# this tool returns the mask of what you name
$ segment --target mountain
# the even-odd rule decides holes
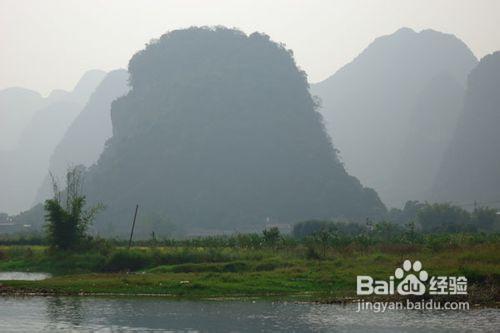
[[[464,87],[448,74],[443,74],[435,77],[426,85],[418,96],[410,120],[410,127],[400,155],[400,160],[393,174],[392,181],[392,191],[403,199],[408,198],[423,201],[430,199],[429,192],[443,160],[444,154],[453,136],[463,103]]]
[[[48,170],[50,157],[57,144],[62,138],[65,131],[81,110],[92,92],[103,78],[106,72],[93,70],[84,74],[73,91],[67,92],[59,90],[52,93],[43,101],[44,107],[35,111],[33,117],[20,136],[19,143],[15,150],[0,153],[0,188],[9,190],[0,191],[0,212],[5,212],[13,214],[29,208],[33,202],[38,188],[42,182]]]
[[[71,93],[71,100],[81,105],[85,105],[97,87],[102,81],[106,77],[106,72],[101,70],[90,70],[85,72],[81,79],[80,79],[75,87]]]
[[[305,73],[298,69],[290,51],[271,41],[268,36],[257,33],[247,35],[239,31],[219,27],[215,28],[194,28],[169,32],[133,56],[129,64],[131,90],[128,94],[114,101],[111,110],[113,133],[98,161],[85,175],[85,187],[90,203],[100,202],[107,206],[94,225],[100,232],[123,236],[128,233],[131,214],[136,203],[141,205],[137,227],[142,229],[148,220],[157,234],[166,233],[173,223],[186,229],[251,230],[261,229],[268,223],[290,223],[305,219],[345,217],[361,219],[383,215],[386,210],[374,190],[363,187],[357,179],[347,174],[337,157],[309,91]]]
[[[95,163],[103,150],[105,142],[112,136],[111,114],[110,113],[111,103],[117,98],[124,95],[128,92],[128,72],[125,70],[116,70],[108,73],[90,97],[86,105],[69,127],[64,136],[55,149],[50,159],[50,163],[49,170],[56,179],[64,179],[66,171],[69,166],[83,165],[87,167]],[[35,203],[42,202],[53,194],[49,175],[47,175],[38,192]]]
[[[14,87],[0,90],[0,151],[8,151],[16,149],[22,132],[32,119],[36,110],[41,108],[44,104],[44,98],[38,93],[28,89]]]
[[[435,201],[452,201],[460,203],[470,203],[475,201],[492,206],[500,206],[500,156],[499,152],[500,142],[500,52],[498,51],[484,57],[469,75],[462,114],[452,140],[447,150],[438,174],[435,180],[432,196]]]
[[[20,145],[21,149],[27,147],[33,146],[39,155],[49,158],[56,144],[59,142],[67,128],[80,112],[92,93],[105,76],[105,72],[98,70],[92,70],[85,73],[71,92],[56,90],[51,93],[47,99],[47,107],[37,110],[32,120],[23,133],[20,140]]]
[[[419,141],[426,132],[442,125],[450,132],[449,124],[455,123],[459,113],[455,107],[457,91],[465,84],[466,76],[478,61],[467,46],[455,36],[431,30],[424,30],[418,33],[408,28],[403,28],[392,34],[378,38],[350,63],[346,65],[329,78],[312,86],[312,94],[320,96],[323,106],[321,110],[325,118],[326,125],[338,149],[348,171],[358,176],[362,183],[374,188],[385,202],[392,206],[399,206],[405,201],[421,196],[421,187],[431,187],[433,176],[422,175],[419,163],[409,165],[402,159],[407,158],[413,161],[429,161],[439,154],[435,147],[430,148],[424,145],[436,139]],[[402,189],[397,183],[402,179],[407,179],[406,188]],[[427,170],[437,169],[437,165],[426,165]],[[439,147],[445,147],[449,142],[439,141]],[[423,101],[429,97],[435,105]],[[446,134],[438,140],[445,140],[450,136]],[[444,84],[442,93],[439,84]],[[444,119],[449,123],[441,124]]]

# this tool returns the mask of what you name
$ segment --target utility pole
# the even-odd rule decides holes
[[[135,210],[131,232],[129,241],[128,245],[128,249],[130,249],[133,236],[135,225],[139,205],[137,203]]]

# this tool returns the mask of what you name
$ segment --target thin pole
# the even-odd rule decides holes
[[[128,249],[130,249],[133,236],[135,225],[139,205],[137,203],[135,210],[133,221],[130,237],[128,245]]]

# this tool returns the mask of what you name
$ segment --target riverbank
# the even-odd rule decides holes
[[[388,244],[363,248],[351,248],[331,249],[321,258],[307,258],[307,249],[263,249],[219,248],[137,247],[130,250],[117,249],[107,255],[81,254],[49,255],[45,247],[0,247],[4,256],[0,261],[0,271],[42,271],[54,274],[51,278],[39,281],[1,281],[0,293],[4,295],[125,295],[129,296],[148,295],[187,299],[238,298],[265,298],[328,302],[344,302],[356,297],[356,275],[369,275],[376,279],[387,280],[405,259],[421,261],[424,269],[432,276],[467,276],[469,286],[467,299],[470,303],[497,307],[500,300],[500,244],[495,243],[452,245],[432,249],[424,246]]]
[[[187,280],[172,280],[182,277],[163,274],[146,274],[93,274],[52,278],[43,283],[39,281],[3,281],[0,287],[0,296],[9,297],[15,296],[20,297],[40,296],[117,297],[135,298],[150,297],[180,300],[215,300],[219,301],[236,300],[262,300],[300,302],[331,304],[348,304],[357,302],[361,300],[370,302],[405,301],[407,297],[395,296],[358,296],[350,289],[300,291],[273,286],[269,288],[257,288],[242,284],[234,283],[230,286],[224,286],[224,276],[217,283],[217,287],[209,286],[201,282],[203,277],[191,281]],[[467,296],[461,296],[431,297],[436,301],[468,302],[471,307],[479,307],[500,308],[498,285],[486,284],[472,284]],[[431,298],[428,297],[416,298],[412,296],[411,301],[427,300]]]

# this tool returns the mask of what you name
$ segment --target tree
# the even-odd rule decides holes
[[[0,212],[0,222],[5,223],[7,223],[9,220],[9,215],[5,213]]]
[[[293,226],[292,235],[297,238],[302,238],[313,235],[323,230],[327,229],[333,225],[333,222],[329,221],[313,220],[310,220],[297,223]]]
[[[271,245],[269,246],[275,247],[280,239],[281,235],[279,229],[276,227],[270,227],[272,228],[263,230],[263,235],[265,243]]]
[[[499,217],[497,214],[497,210],[492,208],[484,207],[479,207],[474,210],[472,214],[472,222],[474,226],[483,231],[491,231],[494,227],[497,222],[498,224]]]
[[[437,203],[433,204],[427,204],[418,210],[417,216],[417,220],[424,232],[456,232],[464,229],[465,227],[470,226],[470,214],[465,210],[460,207],[445,203]]]
[[[374,224],[372,232],[372,236],[376,239],[384,241],[388,241],[395,240],[401,233],[401,228],[399,225],[386,221],[382,221]]]
[[[411,200],[406,202],[402,210],[397,208],[391,209],[388,214],[388,218],[390,221],[400,225],[404,225],[410,221],[415,220],[417,216],[418,211],[427,205],[418,201],[413,201]]]
[[[87,228],[92,222],[96,215],[103,207],[101,204],[85,209],[86,199],[82,192],[82,168],[76,167],[69,169],[66,176],[66,187],[65,191],[60,191],[57,182],[51,174],[54,197],[45,201],[45,211],[46,231],[50,246],[55,249],[66,250],[71,250],[77,248],[85,237]]]
[[[322,253],[323,257],[326,257],[326,252],[328,247],[338,236],[335,231],[331,228],[323,228],[323,229],[313,235],[313,240],[314,238],[315,242],[320,244],[322,249]]]

